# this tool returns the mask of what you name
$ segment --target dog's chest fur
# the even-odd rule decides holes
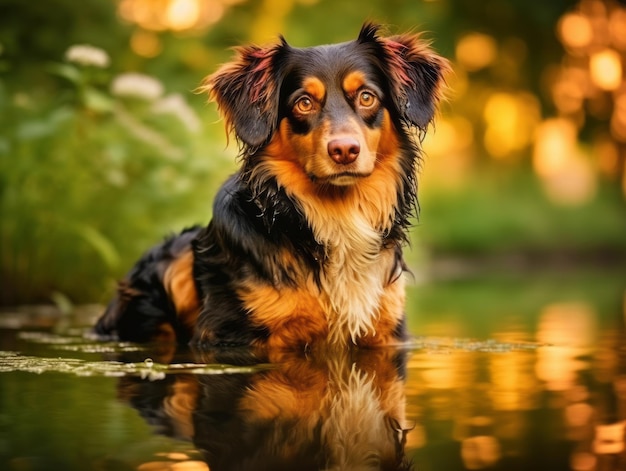
[[[320,205],[305,207],[305,213],[308,217],[315,238],[325,249],[326,259],[320,275],[320,303],[325,313],[329,329],[329,338],[338,343],[342,343],[342,339],[350,339],[355,343],[358,338],[376,333],[375,325],[384,288],[390,277],[394,263],[393,250],[383,248],[383,232],[361,209],[358,204],[349,204],[340,211]]]

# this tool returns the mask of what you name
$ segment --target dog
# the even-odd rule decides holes
[[[307,348],[322,342],[329,345],[369,347],[402,343],[407,337],[404,309],[406,265],[402,255],[411,218],[417,214],[417,174],[421,156],[421,142],[443,96],[449,64],[416,33],[383,36],[379,25],[364,23],[356,41],[305,48],[294,48],[281,36],[276,45],[238,47],[235,58],[206,78],[199,89],[216,102],[228,129],[239,142],[242,163],[239,171],[225,182],[215,197],[211,222],[205,227],[191,227],[148,251],[120,283],[117,294],[95,326],[96,333],[134,341],[168,339],[208,346],[266,346],[270,348]]]

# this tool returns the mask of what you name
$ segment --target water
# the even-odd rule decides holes
[[[613,273],[585,273],[509,276],[430,283],[410,288],[408,304],[409,325],[416,338],[408,348],[304,355],[241,351],[209,352],[96,341],[85,335],[99,308],[85,305],[64,316],[52,308],[27,307],[0,314],[0,470],[279,470],[356,469],[475,470],[601,471],[625,470],[626,380],[625,275]]]

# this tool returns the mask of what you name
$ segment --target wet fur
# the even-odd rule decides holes
[[[213,218],[207,227],[190,229],[149,252],[127,276],[117,296],[97,324],[96,331],[132,340],[170,329],[179,338],[210,346],[239,345],[262,345],[285,348],[300,348],[323,342],[338,345],[374,346],[401,342],[405,337],[402,245],[406,244],[409,221],[417,209],[417,169],[420,157],[419,141],[434,116],[448,64],[415,34],[381,37],[378,26],[365,24],[355,42],[301,49],[293,48],[284,41],[269,47],[250,46],[238,49],[236,58],[206,79],[201,88],[217,103],[229,129],[241,143],[242,168],[221,187],[214,202]],[[331,150],[332,143],[341,143],[341,154]]]

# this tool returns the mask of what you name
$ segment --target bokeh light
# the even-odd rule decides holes
[[[522,93],[514,95],[500,92],[490,96],[486,103],[484,110],[484,118],[487,124],[484,140],[485,147],[492,156],[498,158],[504,158],[517,151],[523,150],[531,143],[534,130],[540,119],[540,106],[538,100],[530,94]]]
[[[118,9],[119,15],[128,22],[134,23],[147,30],[158,31],[173,30],[171,31],[203,30],[220,20],[228,7],[242,0],[121,0]]]
[[[590,66],[591,78],[594,84],[599,88],[603,90],[616,90],[622,82],[622,65],[620,55],[615,51],[611,49],[606,49],[593,54],[590,58]]]
[[[534,145],[533,160],[533,166],[543,185],[547,195],[554,203],[571,206],[583,204],[588,201],[595,195],[597,184],[593,168],[588,158],[584,155],[579,146],[576,126],[572,121],[562,118],[545,120],[538,128]]]
[[[589,46],[593,39],[593,32],[591,23],[589,19],[583,15],[578,13],[568,13],[562,17],[557,26],[560,38],[563,43],[566,47],[577,48],[583,48]]]
[[[476,71],[486,67],[493,63],[497,55],[497,44],[494,38],[488,35],[480,33],[469,33],[461,38],[458,42],[456,48],[456,58],[461,65],[468,71]]]

